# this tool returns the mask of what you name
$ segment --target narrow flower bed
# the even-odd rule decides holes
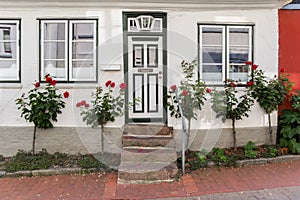
[[[0,166],[0,171],[5,171],[10,173],[13,172],[25,170],[53,169],[60,168],[74,168],[79,167],[85,169],[95,168],[98,171],[111,171],[108,167],[98,160],[91,154],[81,155],[83,154],[71,155],[57,152],[53,154],[48,153],[44,148],[42,151],[37,153],[33,156],[32,152],[23,151],[19,150],[15,156],[6,158],[1,155]]]
[[[210,164],[218,167],[222,166],[229,167],[238,167],[238,160],[254,159],[267,158],[273,158],[284,155],[289,154],[289,149],[285,147],[276,146],[272,145],[266,145],[256,146],[253,142],[249,141],[245,146],[239,147],[235,150],[234,148],[223,148],[225,149],[217,148],[213,148],[211,152],[201,151],[186,151],[185,169],[187,173],[188,172],[202,168],[207,168]],[[182,161],[180,156],[178,159],[178,164],[179,168],[182,168]]]

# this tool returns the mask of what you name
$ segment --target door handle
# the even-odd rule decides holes
[[[159,74],[162,74],[164,72],[160,71],[159,70]]]

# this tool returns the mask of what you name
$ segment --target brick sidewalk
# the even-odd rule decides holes
[[[202,170],[198,170],[184,176],[181,180],[170,183],[144,184],[133,184],[123,185],[117,184],[117,174],[113,173],[105,174],[73,175],[67,175],[43,177],[2,178],[0,180],[0,199],[73,199],[133,199],[156,198],[195,196],[206,194],[232,192],[254,190],[292,186],[300,186],[300,161],[291,161],[283,163],[275,163],[263,165],[252,165],[239,168],[221,168],[219,171],[216,167]]]

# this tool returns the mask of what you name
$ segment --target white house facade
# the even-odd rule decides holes
[[[170,85],[179,84],[184,77],[180,65],[182,60],[199,62],[196,74],[212,88],[222,88],[226,79],[240,79],[244,84],[248,81],[249,69],[243,64],[248,61],[258,64],[271,77],[277,73],[278,65],[278,9],[289,1],[275,0],[224,0],[197,0],[169,1],[155,0],[141,1],[63,0],[59,1],[49,0],[18,0],[0,1],[0,155],[14,155],[18,149],[30,150],[33,126],[20,117],[20,112],[15,104],[15,99],[32,88],[35,81],[40,81],[43,87],[44,76],[49,73],[56,80],[60,92],[69,91],[71,96],[66,100],[66,107],[52,130],[39,130],[37,137],[37,148],[45,148],[50,151],[59,151],[71,153],[84,152],[97,152],[100,144],[98,130],[86,126],[80,115],[80,109],[76,107],[76,103],[82,100],[91,101],[90,96],[97,86],[102,85],[108,80],[115,81],[117,86],[123,82],[127,83],[127,92],[126,100],[130,102],[134,98],[141,98],[142,102],[132,108],[126,115],[107,125],[106,136],[107,151],[120,151],[122,128],[125,123],[142,123],[165,124],[174,127],[176,140],[180,147],[180,137],[181,121],[171,117],[165,109],[166,95]],[[192,137],[190,148],[196,150],[206,148],[231,146],[230,122],[222,123],[215,115],[207,101],[203,110],[198,113],[198,120],[192,121]],[[237,122],[238,145],[243,145],[250,140],[260,144],[266,143],[269,137],[266,129],[268,121],[262,109],[256,104],[251,110],[250,117]],[[273,126],[277,127],[277,112],[272,114]]]

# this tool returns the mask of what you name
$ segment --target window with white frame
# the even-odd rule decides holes
[[[97,20],[77,20],[72,20],[40,20],[40,64],[41,68],[40,73],[41,80],[47,74],[49,74],[57,80],[63,82],[86,81],[88,82],[97,80]]]
[[[252,45],[253,25],[216,25],[198,24],[199,32],[199,62],[200,78],[208,84],[221,84],[229,79],[246,83],[251,69],[247,68],[249,67],[244,64],[248,61],[252,61]]]
[[[19,82],[20,80],[20,43],[19,39],[20,33],[19,34],[20,28],[20,20],[8,20],[4,19],[6,20],[0,20],[0,82]]]

